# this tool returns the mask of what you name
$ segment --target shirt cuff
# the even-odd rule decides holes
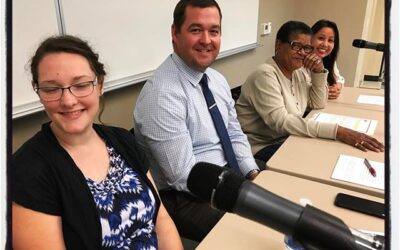
[[[338,124],[332,123],[326,123],[320,122],[318,125],[318,136],[319,138],[332,139],[336,140],[336,135]]]
[[[324,69],[324,71],[320,73],[316,73],[312,72],[311,77],[311,81],[314,86],[314,84],[319,85],[326,85],[327,83],[328,70]]]
[[[243,160],[242,160],[239,165],[240,165],[240,169],[244,177],[245,176],[250,172],[250,171],[255,169],[258,170],[259,170],[259,168],[256,163],[254,159],[255,158],[247,158]]]

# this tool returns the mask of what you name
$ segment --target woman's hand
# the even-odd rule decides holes
[[[323,61],[322,60],[319,56],[314,53],[309,53],[311,54],[306,55],[303,62],[304,67],[310,70],[315,73],[322,73],[324,69]]]
[[[383,152],[384,150],[384,145],[376,139],[363,133],[358,132],[341,126],[338,126],[336,137],[339,140],[345,143],[355,147],[365,152],[369,150],[376,152]]]
[[[342,88],[342,84],[340,83],[335,83],[327,88],[329,88],[329,93],[328,98],[331,99],[337,99],[339,96]]]

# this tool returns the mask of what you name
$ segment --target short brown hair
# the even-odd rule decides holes
[[[180,0],[175,7],[173,15],[173,24],[178,32],[179,32],[185,20],[185,11],[188,5],[189,6],[203,8],[212,7],[216,7],[218,10],[220,16],[220,20],[222,20],[222,15],[221,10],[218,4],[215,0]]]

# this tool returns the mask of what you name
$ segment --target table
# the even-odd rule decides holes
[[[291,135],[266,164],[268,169],[275,171],[332,185],[383,198],[384,196],[384,190],[377,189],[334,179],[330,179],[337,160],[340,154],[349,155],[368,159],[373,161],[384,162],[384,153],[377,153],[370,151],[364,152],[352,146],[343,143],[339,141],[335,141],[327,139],[303,137]],[[373,136],[379,140],[384,142],[384,113],[379,111],[360,109],[347,106],[345,108],[341,105],[329,105],[326,109],[318,110],[314,110],[308,115],[311,116],[318,112],[323,112],[378,120],[377,127]]]
[[[298,202],[300,198],[306,198],[312,201],[314,206],[340,218],[351,227],[358,229],[363,229],[380,232],[384,232],[384,220],[371,216],[334,206],[333,202],[337,193],[342,192],[377,201],[383,203],[383,199],[350,191],[336,187],[271,171],[262,171],[256,179],[255,183],[276,194],[286,198],[294,202]],[[221,249],[240,250],[238,249],[266,250],[284,250],[283,239],[284,235],[265,226],[249,220],[242,218],[238,215],[226,213],[222,218],[196,249],[200,250]]]
[[[383,98],[384,94],[384,89],[377,90],[375,89],[356,88],[352,87],[344,87],[341,92],[340,96],[336,99],[328,101],[328,105],[333,104],[342,104],[351,106],[356,107],[360,109],[374,110],[379,111],[384,111],[384,106],[375,105],[358,103],[357,100],[360,95],[382,96]]]
[[[376,120],[378,121],[378,123],[374,133],[372,136],[379,140],[383,141],[385,133],[385,116],[384,112],[380,111],[374,110],[361,109],[357,107],[340,104],[333,105],[328,105],[325,109],[313,110],[306,116],[309,118],[313,116],[317,113],[321,112],[346,116]]]

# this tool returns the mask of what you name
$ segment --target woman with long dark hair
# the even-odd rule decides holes
[[[340,46],[339,31],[337,27],[336,23],[325,19],[321,19],[314,24],[311,28],[313,32],[313,35],[311,39],[312,46],[314,46],[314,53],[318,55],[323,61],[324,67],[329,71],[327,79],[329,87],[329,99],[336,99],[340,94],[342,88],[345,81],[344,77],[340,75],[336,62],[339,51]]]

